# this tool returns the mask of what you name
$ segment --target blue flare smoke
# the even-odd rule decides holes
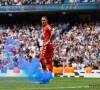
[[[20,56],[18,59],[18,66],[22,71],[23,69],[24,74],[27,76],[28,80],[29,80],[34,83],[34,82],[38,82],[42,84],[45,84],[50,82],[50,81],[53,77],[52,78],[52,73],[50,72],[45,71],[40,69],[41,67],[41,65],[39,61],[39,58],[34,58],[36,59],[31,60],[31,62],[25,60],[25,58],[23,52],[19,52],[19,56]],[[13,52],[16,47],[20,47],[20,44],[18,40],[13,40],[9,38],[7,38],[5,44],[4,55],[5,53],[5,59],[4,60],[13,62],[13,58],[14,59],[12,54],[10,53]]]

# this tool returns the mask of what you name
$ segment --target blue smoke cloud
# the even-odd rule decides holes
[[[19,56],[20,56],[18,59],[18,66],[22,71],[23,69],[24,74],[28,77],[25,78],[29,78],[27,79],[31,81],[29,82],[34,82],[32,83],[37,82],[38,82],[42,84],[45,84],[50,82],[50,81],[53,77],[52,78],[52,73],[50,72],[45,71],[40,69],[41,67],[39,60],[39,58],[34,58],[36,59],[31,60],[31,62],[25,60],[25,58],[23,52],[19,52]],[[5,44],[4,54],[5,56],[4,61],[9,62],[13,62],[10,68],[12,68],[13,70],[14,66],[14,61],[13,58],[14,60],[14,55],[12,55],[12,51],[13,53],[15,49],[15,47],[20,47],[20,44],[18,40],[13,40],[9,38],[7,38]]]

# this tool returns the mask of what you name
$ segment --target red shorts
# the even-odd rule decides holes
[[[53,44],[48,44],[50,45],[44,46],[42,47],[41,56],[42,56],[46,58],[51,59],[53,57],[53,53],[54,49]]]

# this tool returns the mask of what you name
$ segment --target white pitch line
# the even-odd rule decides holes
[[[21,88],[23,89],[19,88],[12,88],[9,90],[20,90],[18,89],[23,90],[28,89],[29,90],[30,89],[37,90],[41,89],[39,90],[47,90],[56,89],[60,89],[73,88],[89,88],[89,86],[71,86],[73,87],[69,86],[71,87],[56,87],[44,88],[33,88],[35,87],[31,88]],[[5,89],[1,89],[0,87],[0,90],[4,90]],[[7,88],[6,87],[6,89],[7,89]]]
[[[71,87],[58,87],[46,88],[31,88],[33,89],[37,89],[35,90],[40,89],[44,89],[46,90],[49,89],[47,90],[52,89],[60,89],[73,88],[89,88],[89,86],[73,86]]]

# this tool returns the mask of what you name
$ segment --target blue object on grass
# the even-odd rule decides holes
[[[20,59],[19,57],[18,62],[18,66],[22,71],[23,69],[24,74],[27,76],[28,80],[30,80],[32,82],[39,82],[43,84],[49,83],[52,78],[52,73],[50,72],[45,71],[40,69],[41,67],[39,58],[34,58],[36,59],[31,60],[31,62],[25,60],[25,58],[23,52],[19,52]],[[15,48],[17,47],[15,46],[20,47],[20,44],[17,40],[13,40],[9,38],[7,38],[6,41],[5,46],[6,44],[6,47],[4,51],[5,55],[5,57],[8,57],[5,59],[11,61],[8,59],[13,59],[11,52],[13,52],[14,48]],[[14,67],[14,63],[10,65],[9,68],[9,69],[13,69]],[[6,73],[7,69],[8,68],[4,68],[3,67],[2,72]]]

